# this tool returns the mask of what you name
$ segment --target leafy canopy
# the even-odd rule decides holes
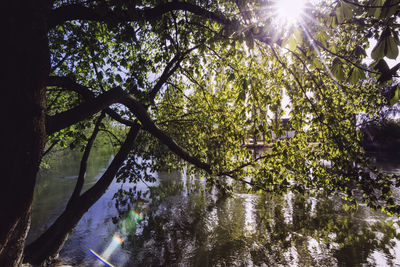
[[[290,26],[282,25],[276,20],[275,2],[267,0],[171,1],[104,1],[54,1],[54,9],[59,11],[57,18],[53,18],[49,35],[53,77],[66,78],[90,90],[92,97],[100,96],[118,86],[144,106],[159,129],[170,137],[191,156],[211,166],[202,170],[208,181],[228,190],[235,184],[245,185],[253,190],[281,191],[292,190],[303,192],[309,190],[321,190],[355,201],[355,193],[359,192],[357,200],[365,202],[372,207],[381,208],[390,213],[398,213],[400,209],[392,194],[393,186],[400,186],[400,178],[380,172],[371,162],[360,145],[363,136],[361,127],[369,122],[361,114],[376,118],[383,106],[396,103],[399,99],[399,91],[394,82],[398,67],[389,68],[385,60],[398,58],[399,0],[331,1],[308,1],[300,19]],[[190,171],[199,166],[187,165],[151,131],[142,131],[131,158],[120,172],[120,178],[140,179],[140,168],[155,171],[164,168],[186,168]],[[53,115],[91,100],[65,86],[55,83],[47,89],[49,107],[48,114]],[[85,139],[82,133],[91,126],[88,119],[50,136],[48,140]],[[242,144],[249,134],[263,136],[271,148],[256,158]],[[119,123],[109,117],[108,132],[120,123],[139,119],[134,111],[121,104],[113,104],[107,107],[119,116]],[[295,138],[278,140],[273,136],[279,136],[292,127],[296,132]],[[61,20],[63,11],[79,10],[76,15]],[[290,116],[290,125],[280,126],[277,119]],[[222,184],[221,176],[233,177],[233,184]],[[383,94],[383,86],[390,86],[390,94]],[[366,52],[375,39],[370,58]],[[139,157],[145,161],[133,160]]]

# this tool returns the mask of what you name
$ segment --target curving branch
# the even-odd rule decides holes
[[[377,72],[375,72],[368,69],[359,64],[355,63],[351,60],[346,57],[332,51],[325,47],[322,43],[317,40],[307,31],[307,35],[312,39],[314,43],[325,51],[332,55],[333,55],[344,60],[355,67],[370,73],[376,74],[380,74]]]
[[[168,62],[163,72],[157,82],[152,89],[148,94],[149,99],[153,100],[161,89],[162,87],[175,72],[179,68],[180,64],[188,54],[197,49],[204,43],[204,40],[197,45],[189,49],[183,53],[179,53],[174,56],[171,61]],[[76,82],[72,79],[67,77],[50,76],[48,82],[48,86],[57,86],[69,89],[76,92],[84,97],[87,101],[91,101],[95,99],[95,94],[87,87],[80,84]],[[123,118],[116,112],[110,108],[108,106],[105,110],[108,115],[115,120],[127,126],[133,126],[134,122]],[[48,134],[58,131],[52,128],[56,127],[49,124],[47,130]],[[99,81],[102,90],[104,93],[104,89]],[[96,72],[97,74],[97,69],[95,65]]]
[[[47,259],[49,255],[53,256],[58,254],[66,240],[72,228],[75,227],[85,213],[105,192],[113,180],[116,174],[131,150],[140,129],[140,124],[135,124],[130,130],[123,144],[107,169],[95,185],[78,197],[76,201],[71,202],[53,224],[37,239],[26,247],[24,252],[25,256],[24,261],[39,265]]]
[[[135,115],[142,125],[142,128],[158,139],[162,143],[167,146],[170,150],[183,159],[199,168],[211,173],[211,169],[209,164],[205,163],[198,159],[190,155],[186,150],[181,147],[170,137],[163,131],[157,127],[150,117],[144,105],[140,103],[130,95],[126,94],[121,100],[121,103],[128,107]]]
[[[146,107],[129,94],[123,91],[119,86],[104,93],[99,96],[72,109],[52,116],[48,116],[46,122],[46,130],[47,134],[51,134],[87,118],[105,109],[113,104],[119,103],[125,105],[137,118],[140,122],[143,129],[147,131],[165,145],[173,152],[183,159],[199,168],[211,173],[211,169],[209,165],[190,155],[185,149],[181,147],[170,137],[163,131],[157,127],[148,114]]]
[[[226,176],[233,177],[231,176],[238,172],[245,168],[253,165],[259,161],[267,158],[271,158],[275,156],[282,154],[280,153],[276,153],[274,154],[268,154],[258,157],[253,160],[243,164],[239,166],[234,169],[227,171],[223,171],[219,173],[218,172],[218,176]]]
[[[97,120],[93,131],[91,135],[85,148],[84,154],[82,156],[80,166],[79,173],[75,187],[67,205],[67,210],[69,206],[74,205],[79,198],[81,192],[84,184],[87,167],[87,162],[92,148],[95,140],[99,132],[101,123],[105,116],[105,112],[103,111]]]
[[[48,86],[56,86],[64,88],[68,90],[74,91],[79,94],[82,95],[85,100],[88,101],[95,99],[95,95],[89,88],[78,83],[69,77],[51,76],[48,79]],[[130,127],[134,126],[134,122],[130,120],[122,118],[117,112],[112,109],[108,107],[105,110],[106,114],[108,115],[115,120],[125,125]],[[52,129],[48,129],[49,132]]]
[[[204,44],[205,40],[202,40],[199,44],[189,49],[183,53],[179,53],[174,56],[170,62],[168,62],[162,74],[156,84],[149,93],[148,95],[149,99],[154,99],[163,86],[167,81],[176,71],[179,67],[180,63],[184,60],[184,58],[188,55],[193,51],[197,49]]]
[[[186,11],[205,18],[210,19],[222,24],[226,25],[231,23],[231,21],[222,15],[208,10],[200,6],[186,2],[173,1],[173,2],[162,3],[152,8],[129,8],[126,10],[118,11],[102,7],[95,7],[91,8],[83,6],[79,4],[74,4],[62,6],[51,11],[49,15],[48,24],[50,29],[67,21],[76,20],[92,21],[113,22],[146,21],[158,19],[165,14],[172,11]]]
[[[116,87],[87,102],[81,104],[76,107],[64,112],[59,113],[53,116],[47,116],[46,121],[46,133],[49,135],[74,124],[87,118],[107,108],[111,105],[118,102],[124,92],[120,87]]]
[[[49,146],[45,152],[44,151],[42,157],[43,157],[49,153],[50,153],[50,152],[54,147],[54,146],[58,144],[59,140],[54,141],[50,146]]]
[[[59,86],[73,90],[82,95],[87,101],[72,109],[52,116],[48,116],[46,122],[46,130],[47,134],[51,134],[76,123],[93,115],[103,110],[113,118],[122,123],[132,127],[136,126],[136,123],[122,118],[119,114],[112,110],[109,106],[117,103],[124,104],[137,118],[140,122],[143,128],[165,145],[173,152],[183,159],[199,168],[211,173],[211,170],[209,165],[190,155],[186,150],[181,147],[171,138],[167,134],[157,127],[150,117],[147,111],[147,107],[139,102],[131,95],[122,90],[120,87],[116,87],[96,97],[90,89],[77,83],[71,79],[66,77],[54,77],[49,77],[48,85],[53,86]],[[183,53],[176,54],[170,62],[168,62],[160,78],[153,88],[148,94],[149,99],[154,99],[162,87],[178,68],[183,59],[193,51],[203,45],[203,41]]]

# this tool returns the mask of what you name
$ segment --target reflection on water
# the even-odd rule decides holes
[[[144,231],[139,234],[131,236],[127,248],[132,254],[125,266],[153,266],[182,264],[186,266],[344,266],[357,266],[363,264],[367,266],[375,266],[380,263],[392,266],[400,264],[400,255],[396,255],[400,249],[399,243],[400,231],[398,220],[371,211],[364,207],[354,212],[345,212],[341,207],[343,203],[338,200],[318,199],[291,194],[283,196],[237,194],[232,198],[227,198],[213,205],[205,192],[200,190],[191,194],[189,198],[182,198],[179,194],[165,199],[152,210],[143,224]]]
[[[209,191],[202,180],[194,177],[188,178],[178,173],[159,173],[157,184],[136,184],[137,188],[143,192],[140,200],[121,194],[118,199],[113,199],[114,195],[122,186],[114,183],[104,196],[88,211],[72,233],[61,254],[64,261],[81,266],[105,266],[90,253],[90,249],[99,253],[105,252],[112,242],[114,233],[120,235],[124,242],[115,246],[107,260],[116,266],[400,266],[400,223],[398,217],[389,217],[361,206],[356,210],[345,211],[342,207],[345,203],[339,199],[313,195],[299,195],[291,193],[282,196],[267,194],[254,194],[238,193],[229,198],[217,195],[215,191]],[[73,175],[66,170],[64,174],[58,174],[41,178],[39,188],[59,188],[57,196],[45,194],[45,189],[38,190],[35,200],[32,237],[44,229],[37,227],[45,221],[52,220],[54,214],[59,213],[73,188],[73,179],[68,177]],[[93,183],[107,164],[110,158],[104,155],[93,161],[93,172],[89,179]],[[131,185],[122,185],[128,191]],[[132,210],[142,219],[135,217]]]
[[[82,156],[82,152],[69,150],[64,152],[59,152],[51,158],[51,169],[43,170],[38,173],[37,182],[35,189],[33,207],[31,230],[28,236],[28,243],[40,235],[61,213],[65,207],[69,198],[73,191],[79,171],[80,161]],[[95,146],[88,161],[88,163],[83,191],[85,190],[97,181],[110,163],[112,151],[110,146]]]

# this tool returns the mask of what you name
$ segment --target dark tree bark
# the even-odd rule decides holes
[[[85,150],[81,160],[79,173],[75,187],[73,192],[67,205],[67,210],[69,208],[68,207],[74,205],[79,199],[82,189],[83,188],[85,179],[87,167],[87,162],[89,158],[91,150],[96,139],[97,135],[100,130],[100,127],[101,123],[105,116],[105,112],[103,111],[97,120],[94,129],[92,133],[85,148]]]
[[[222,15],[212,12],[197,5],[186,2],[174,1],[172,2],[162,3],[152,8],[135,8],[131,7],[127,10],[115,12],[115,10],[99,8],[89,8],[79,4],[65,5],[54,10],[50,13],[49,22],[50,28],[68,21],[75,20],[83,20],[107,22],[139,21],[143,20],[147,21],[159,19],[162,15],[172,11],[186,11],[201,16],[201,17],[210,19],[225,25],[229,24],[232,22]]]
[[[30,223],[31,207],[36,176],[40,162],[45,140],[45,89],[47,78],[49,74],[49,57],[46,20],[45,19],[46,10],[45,1],[40,0],[34,1],[14,0],[2,2],[2,8],[5,12],[2,16],[2,40],[3,46],[1,89],[1,119],[3,127],[0,136],[0,145],[3,157],[1,163],[0,208],[1,213],[0,228],[0,266],[19,266],[21,259],[25,240]]]
[[[57,115],[47,117],[46,122],[46,131],[48,135],[52,134],[61,130],[67,127],[85,119],[107,108],[114,103],[118,103],[120,99],[127,94],[119,87],[117,87],[112,89],[89,101],[79,105],[78,106],[67,111],[56,114]]]
[[[86,167],[86,162],[89,155],[90,148],[98,128],[98,123],[96,126],[81,162],[81,168],[76,187],[65,210],[49,229],[44,232],[38,239],[26,247],[25,252],[25,261],[34,264],[39,264],[50,262],[57,257],[64,244],[67,239],[69,234],[80,220],[84,214],[105,192],[111,183],[116,173],[123,163],[129,152],[128,148],[132,146],[138,132],[142,128],[149,131],[157,138],[185,160],[193,163],[200,168],[210,171],[209,166],[191,156],[155,125],[148,114],[146,107],[139,103],[131,96],[119,88],[115,88],[101,95],[96,98],[88,88],[77,83],[68,78],[58,77],[50,77],[49,85],[59,86],[73,90],[84,96],[86,102],[68,111],[47,118],[47,129],[48,133],[61,129],[103,109],[103,114],[106,113],[113,117],[120,115],[113,114],[111,109],[105,107],[105,103],[109,105],[117,102],[124,103],[132,112],[136,114],[141,124],[134,122],[128,122],[131,126],[131,131],[121,149],[105,173],[95,185],[81,196],[80,193],[83,183],[83,174]],[[173,66],[174,63],[178,63],[182,60],[182,56],[176,56],[167,66],[156,85],[150,93],[150,97],[154,98],[168,78],[176,71],[177,65]]]
[[[50,8],[52,1],[44,0],[13,0],[4,2],[1,9],[6,11],[3,15],[3,41],[4,45],[2,66],[4,67],[0,93],[3,101],[1,108],[3,129],[0,136],[1,147],[4,155],[1,168],[0,209],[2,216],[0,222],[0,266],[18,266],[21,261],[24,244],[29,227],[33,193],[46,135],[62,128],[65,119],[70,125],[83,119],[81,113],[87,117],[107,108],[112,102],[123,102],[135,113],[145,129],[153,134],[184,159],[210,172],[209,166],[192,157],[150,121],[145,107],[129,96],[124,95],[120,101],[109,99],[106,91],[103,99],[92,99],[97,105],[82,105],[68,113],[56,115],[50,123],[46,125],[45,108],[45,90],[50,68],[49,59],[48,28],[64,23],[65,21],[81,19],[107,22],[124,21],[153,20],[172,10],[183,10],[225,24],[232,23],[224,17],[192,4],[181,2],[166,3],[147,9],[130,10],[126,13],[102,12],[101,10],[91,9],[76,5],[67,5],[54,10]],[[132,128],[127,140],[106,172],[96,185],[81,196],[79,204],[71,204],[46,233],[26,249],[28,259],[34,262],[42,262],[49,255],[56,255],[69,233],[65,229],[72,229],[90,206],[102,196],[127,155],[141,125],[135,124]],[[123,90],[119,89],[118,98],[122,95]],[[169,71],[165,79],[174,71]]]
[[[103,195],[111,183],[116,174],[131,150],[138,133],[140,129],[140,125],[136,123],[130,130],[124,143],[106,171],[95,185],[79,197],[73,196],[75,197],[74,201],[70,202],[64,211],[52,225],[36,240],[25,248],[25,256],[24,261],[34,264],[41,264],[52,260],[57,257],[64,244],[67,239],[69,234],[89,208]]]

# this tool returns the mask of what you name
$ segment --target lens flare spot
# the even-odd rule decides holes
[[[113,265],[109,262],[94,251],[90,249],[90,252],[102,262],[108,266],[112,267],[116,267]]]
[[[139,220],[143,220],[143,218],[140,213],[132,209],[130,211],[133,216],[134,216]]]
[[[131,209],[126,217],[120,222],[119,227],[119,231],[114,234],[110,243],[101,255],[98,254],[94,251],[90,249],[90,252],[102,262],[108,266],[115,267],[107,261],[115,251],[124,241],[121,236],[125,237],[129,235],[133,231],[136,229],[136,225],[138,221],[143,220],[143,216],[138,212],[132,209]]]
[[[123,239],[116,235],[112,235],[114,236],[112,237],[114,241],[119,242],[117,243],[121,244],[123,243]]]

